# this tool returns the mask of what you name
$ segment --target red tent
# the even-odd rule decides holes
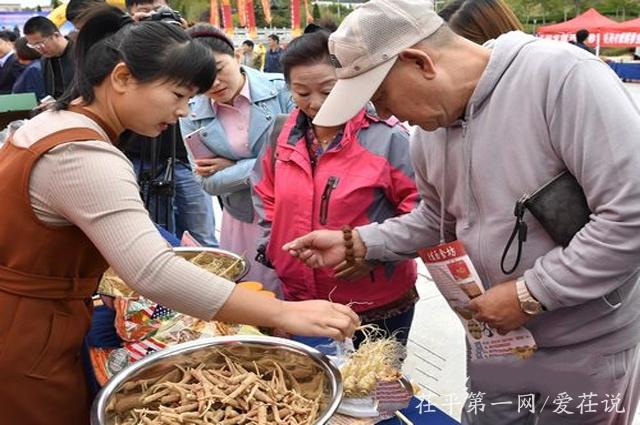
[[[581,29],[586,29],[593,34],[600,33],[613,26],[618,25],[618,23],[602,15],[596,9],[592,8],[584,13],[568,21],[556,24],[547,25],[538,28],[538,33],[542,35],[576,34],[574,33]]]
[[[602,35],[602,46],[623,47],[631,47],[640,46],[640,18],[637,18],[614,25],[608,31]]]
[[[608,32],[603,34],[602,45],[606,46],[629,47],[640,46],[640,18],[638,18],[620,23],[610,28]]]
[[[640,18],[621,23],[612,20],[602,15],[592,8],[586,12],[568,21],[561,23],[549,25],[538,28],[538,33],[540,37],[564,41],[575,40],[575,32],[581,29],[586,29],[591,33],[586,43],[595,46],[598,54],[600,47],[632,47],[640,45]]]
[[[640,32],[640,18],[635,18],[637,19],[633,19],[620,23],[614,27],[614,29],[622,31]]]

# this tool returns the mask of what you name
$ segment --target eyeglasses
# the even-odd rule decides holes
[[[29,43],[26,44],[27,46],[28,47],[35,50],[38,50],[44,47],[49,40],[55,36],[55,33],[45,38],[41,41],[33,44]]]

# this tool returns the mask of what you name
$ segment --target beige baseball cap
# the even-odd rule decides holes
[[[347,122],[370,100],[394,64],[399,53],[431,35],[443,24],[443,20],[435,13],[432,1],[428,0],[370,0],[349,14],[336,31],[329,38],[329,48],[332,62],[336,69],[338,81],[315,117],[314,124],[322,126],[336,126]]]

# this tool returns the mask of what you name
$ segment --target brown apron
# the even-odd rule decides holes
[[[40,221],[32,210],[29,193],[29,180],[33,166],[41,156],[54,147],[71,141],[104,140],[103,136],[88,128],[73,128],[54,133],[38,141],[29,148],[19,148],[7,142],[0,151],[0,198],[3,202],[0,217],[0,423],[22,425],[84,425],[89,423],[90,397],[80,355],[83,339],[89,329],[91,318],[91,296],[95,292],[99,278],[107,267],[106,261],[85,234],[76,226],[49,226]]]

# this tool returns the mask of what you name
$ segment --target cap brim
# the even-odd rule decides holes
[[[393,58],[370,70],[352,78],[346,79],[339,79],[326,99],[312,122],[316,125],[326,127],[338,126],[347,122],[360,111],[371,98],[379,87],[394,64],[397,58]]]

